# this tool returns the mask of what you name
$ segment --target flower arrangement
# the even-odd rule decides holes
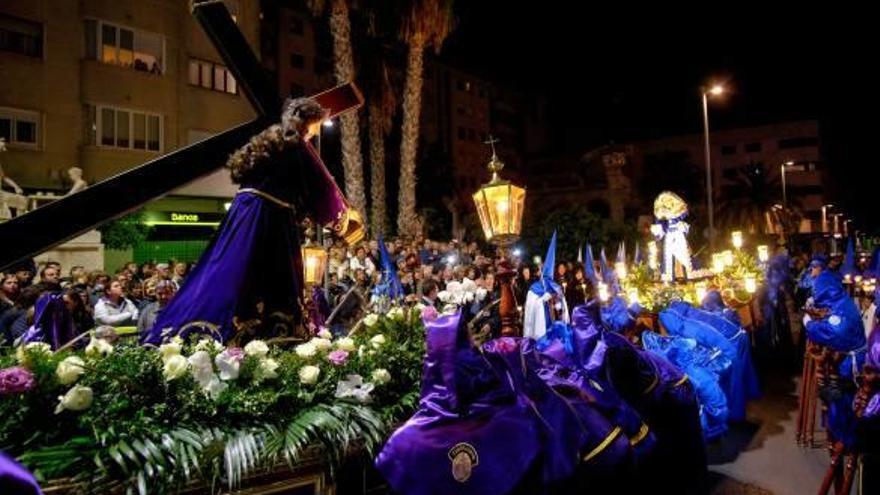
[[[474,302],[480,302],[486,297],[487,293],[486,289],[480,287],[473,281],[465,277],[462,282],[452,281],[448,282],[445,290],[439,292],[437,297],[443,302],[448,305],[462,306]]]
[[[40,479],[73,478],[86,494],[117,490],[145,493],[172,493],[193,479],[201,479],[217,489],[234,489],[248,472],[296,458],[307,446],[321,444],[330,459],[338,459],[354,440],[369,450],[380,446],[392,423],[403,419],[417,407],[425,333],[418,311],[407,310],[401,315],[372,315],[372,325],[363,325],[351,336],[336,338],[325,332],[289,350],[255,340],[240,348],[223,346],[213,341],[170,342],[157,349],[93,340],[85,350],[52,352],[46,345],[33,344],[17,349],[0,349],[0,447],[32,469]]]

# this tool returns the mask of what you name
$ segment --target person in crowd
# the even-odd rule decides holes
[[[528,263],[522,263],[519,268],[516,276],[514,279],[514,293],[518,306],[522,307],[525,303],[529,288],[534,280],[532,274],[534,269]]]
[[[50,262],[40,271],[40,280],[39,285],[42,291],[47,291],[56,292],[61,290],[61,277],[60,266],[57,265]]]
[[[185,262],[179,262],[175,264],[172,277],[172,281],[179,286],[182,284],[189,270],[189,265]]]
[[[138,311],[142,312],[145,307],[156,301],[157,298],[156,293],[156,287],[161,282],[154,279],[149,279],[143,282],[143,297],[138,306]]]
[[[438,285],[434,280],[429,279],[424,282],[421,287],[421,294],[420,303],[426,306],[437,307],[439,290]]]
[[[147,304],[141,312],[137,323],[138,335],[142,337],[146,337],[152,329],[159,314],[167,305],[172,299],[176,293],[176,286],[170,281],[164,280],[157,283],[154,288],[155,292],[156,300]]]
[[[64,303],[70,315],[74,327],[75,335],[79,335],[94,328],[95,323],[89,307],[87,306],[85,294],[82,290],[69,288],[64,291],[63,296]]]
[[[110,277],[106,273],[99,271],[91,272],[89,285],[91,289],[89,293],[90,304],[93,308],[104,293],[104,289],[110,284]]]
[[[11,314],[15,309],[15,305],[19,295],[18,279],[15,273],[3,274],[0,278],[0,331],[2,331],[2,326],[7,314]],[[7,340],[6,333],[0,333],[0,346]]]
[[[155,265],[149,262],[142,264],[139,270],[139,279],[143,281],[149,280],[153,278],[155,274]]]
[[[31,285],[33,279],[37,271],[36,266],[32,259],[27,259],[9,267],[8,272],[15,274],[18,279],[18,284],[20,291]]]
[[[129,262],[123,267],[126,271],[131,277],[132,280],[136,281],[141,280],[140,276],[140,272],[137,264],[133,262]]]
[[[61,287],[66,288],[78,282],[76,282],[81,276],[85,275],[85,267],[78,265],[72,267],[69,271],[68,276],[61,279]]]
[[[0,333],[7,344],[14,345],[18,339],[26,333],[33,321],[33,314],[34,304],[43,292],[38,286],[30,286],[21,291],[15,306],[13,309],[7,311],[0,322]]]
[[[573,311],[575,307],[583,304],[593,297],[593,289],[591,281],[586,277],[583,265],[575,264],[571,272],[571,279],[566,285],[564,289],[566,302],[570,311]]]
[[[139,316],[137,308],[130,300],[125,297],[124,289],[122,283],[115,279],[110,285],[105,288],[104,295],[95,306],[94,317],[96,324],[118,327],[135,325]]]
[[[156,267],[155,275],[154,276],[161,280],[167,280],[171,279],[171,272],[170,267],[168,263],[158,263]]]
[[[371,259],[367,257],[365,247],[361,246],[356,249],[354,257],[350,259],[350,268],[352,271],[363,270],[367,276],[371,276],[375,270],[375,264]]]

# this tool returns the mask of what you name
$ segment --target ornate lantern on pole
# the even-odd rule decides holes
[[[522,218],[525,199],[525,189],[500,178],[498,174],[504,167],[504,163],[497,156],[494,145],[498,140],[491,139],[486,143],[491,144],[493,153],[487,167],[492,174],[490,182],[482,186],[473,196],[484,234],[488,242],[506,248],[519,238],[521,231]]]
[[[498,158],[495,145],[499,141],[491,136],[486,144],[491,145],[492,155],[487,167],[492,175],[490,181],[482,186],[473,196],[483,231],[487,241],[502,248],[505,256],[499,263],[499,269],[496,275],[500,283],[501,299],[499,310],[501,321],[501,334],[507,336],[520,335],[521,333],[515,298],[513,294],[512,281],[515,272],[507,255],[509,247],[520,237],[526,190],[500,178],[499,173],[504,167],[504,163]]]
[[[324,281],[324,275],[328,260],[328,256],[323,246],[314,243],[311,238],[311,227],[306,231],[307,242],[301,247],[305,284],[308,286],[322,285]]]

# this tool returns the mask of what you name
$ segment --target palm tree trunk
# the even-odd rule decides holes
[[[374,238],[386,233],[386,214],[385,167],[385,137],[381,105],[372,102],[369,107],[369,129],[370,151],[371,185],[371,204],[372,232]]]
[[[415,170],[419,136],[419,128],[423,79],[423,58],[425,46],[425,39],[423,35],[416,34],[410,41],[408,53],[406,78],[404,92],[402,132],[400,159],[399,202],[399,212],[397,222],[398,234],[412,236],[419,235],[415,230],[418,225],[418,219],[416,213],[416,199],[415,195],[416,181]]]
[[[341,136],[342,158],[346,196],[351,206],[359,211],[367,222],[366,200],[361,149],[359,120],[357,112],[350,112],[341,116]],[[333,46],[335,65],[335,76],[338,83],[353,82],[355,70],[351,38],[351,27],[347,0],[333,0],[331,8],[330,23],[330,28],[333,40]]]

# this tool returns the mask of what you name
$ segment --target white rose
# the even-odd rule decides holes
[[[163,374],[167,382],[168,382],[181,377],[186,374],[189,364],[186,358],[180,355],[174,355],[165,360],[163,371]]]
[[[254,340],[245,345],[244,350],[245,354],[249,356],[254,356],[259,358],[263,358],[267,355],[269,351],[269,347],[264,341],[260,340]]]
[[[417,304],[413,306],[412,311],[417,317],[421,317],[422,312],[426,306],[424,304],[418,303]]]
[[[159,347],[159,351],[162,356],[163,360],[167,360],[172,357],[180,355],[181,351],[181,344],[173,341],[169,343],[164,344]]]
[[[321,338],[331,340],[333,336],[331,332],[326,328],[322,328],[318,333],[317,336]]]
[[[475,282],[467,278],[464,278],[462,282],[462,290],[466,291],[467,292],[474,292],[477,288],[477,286]]]
[[[52,354],[51,346],[49,344],[42,342],[33,342],[25,345],[24,348],[29,351],[35,351],[40,352],[46,354]]]
[[[462,284],[456,281],[451,281],[447,283],[446,287],[446,291],[450,293],[451,294],[455,294],[460,293],[463,289]]]
[[[216,400],[220,395],[224,391],[228,388],[228,384],[221,382],[215,375],[204,387],[205,393],[212,399]]]
[[[484,300],[488,293],[487,289],[483,288],[478,288],[475,293],[476,295],[476,299],[479,303],[480,302]]]
[[[84,361],[80,358],[76,356],[70,356],[61,361],[56,369],[56,375],[59,382],[63,385],[71,385],[76,382],[81,375],[85,373],[84,365],[85,365]]]
[[[438,299],[444,302],[448,302],[451,300],[452,296],[450,292],[445,290],[438,292],[438,296],[437,294]]]
[[[394,319],[400,320],[404,318],[404,312],[403,308],[399,307],[393,307],[387,314],[388,317]]]
[[[316,366],[307,365],[302,367],[299,371],[299,378],[301,383],[307,385],[311,385],[316,383],[318,379],[320,373],[320,369]]]
[[[59,403],[55,410],[55,414],[58,414],[64,410],[77,411],[82,411],[89,408],[93,401],[93,392],[91,388],[84,386],[77,385],[72,388],[63,396],[59,396]]]
[[[317,348],[314,343],[310,341],[306,343],[301,344],[295,347],[295,351],[298,356],[306,358],[313,357],[317,352]]]
[[[322,351],[326,351],[332,348],[332,343],[330,340],[321,338],[313,338],[311,341],[315,346],[317,350]]]
[[[102,339],[92,339],[88,346],[85,348],[85,353],[90,356],[105,356],[111,354],[113,351],[113,346],[106,341]]]
[[[257,372],[258,377],[261,379],[270,379],[277,378],[278,376],[277,370],[279,366],[278,362],[272,359],[265,359],[260,362]]]
[[[51,348],[48,344],[41,342],[33,342],[17,348],[16,355],[17,359],[20,364],[27,366],[28,360],[25,351],[32,353],[47,354],[52,354]]]
[[[346,337],[338,339],[335,343],[337,348],[344,351],[351,352],[355,351],[356,347],[353,339]]]
[[[380,334],[378,334],[373,337],[369,340],[374,348],[378,348],[385,344],[386,341],[384,335]]]
[[[206,386],[211,380],[215,376],[213,368],[213,364],[210,356],[207,351],[201,350],[192,354],[188,359],[188,361],[191,366],[193,377],[201,386]]]
[[[201,340],[196,344],[195,349],[197,351],[209,351],[222,352],[225,348],[221,343],[212,339],[206,338]]]
[[[369,328],[373,326],[377,323],[379,318],[377,314],[373,313],[371,313],[365,317],[363,321],[365,326]]]
[[[388,383],[391,379],[391,374],[385,369],[381,368],[373,371],[371,376],[374,383],[379,384],[383,384]]]
[[[218,354],[215,359],[215,363],[219,371],[219,375],[220,379],[225,381],[238,379],[240,368],[240,362],[237,358],[227,355],[225,351],[224,353]]]

